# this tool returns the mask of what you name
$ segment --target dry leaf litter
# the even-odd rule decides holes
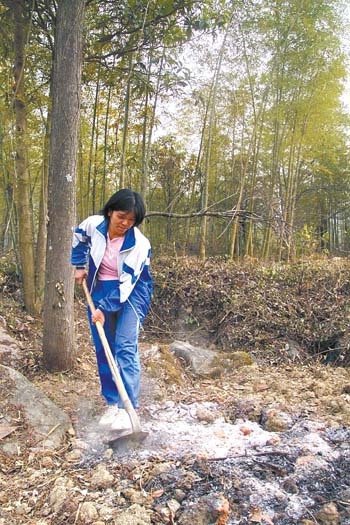
[[[349,266],[346,260],[305,261],[293,266],[259,266],[252,262],[240,266],[221,261],[198,262],[178,259],[154,264],[155,299],[141,339],[141,354],[143,370],[141,423],[150,434],[141,446],[127,449],[108,443],[105,436],[96,430],[96,422],[103,408],[82,298],[78,292],[76,329],[79,352],[76,370],[51,376],[42,369],[40,353],[41,323],[20,310],[20,293],[14,277],[9,273],[2,275],[1,325],[16,339],[22,358],[20,371],[70,415],[74,428],[60,448],[53,451],[40,448],[20,407],[7,407],[3,396],[2,413],[11,414],[11,421],[2,426],[0,481],[0,525],[125,524],[178,523],[182,525],[236,524],[317,525],[350,524],[350,518],[350,424],[349,323]],[[218,350],[221,358],[213,376],[198,376],[168,349],[174,339],[187,341]],[[233,358],[239,352],[240,360]]]

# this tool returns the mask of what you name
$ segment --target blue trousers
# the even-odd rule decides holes
[[[105,319],[104,330],[113,356],[118,366],[121,377],[130,400],[135,409],[140,407],[138,401],[140,385],[140,377],[141,369],[138,350],[138,340],[140,325],[139,318],[130,303],[126,301],[118,312],[112,313],[105,313]],[[101,386],[101,392],[108,405],[116,404],[121,408],[123,405],[120,397],[106,358],[104,349],[95,325],[91,321],[91,313],[88,308],[88,316],[92,335],[95,347],[99,375]],[[118,281],[97,281],[94,289],[92,293],[92,300],[97,301],[103,297],[112,289],[118,286]]]

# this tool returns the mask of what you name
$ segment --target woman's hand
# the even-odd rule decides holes
[[[82,285],[83,281],[87,276],[88,274],[86,270],[84,269],[77,269],[75,273],[75,281],[80,285]]]
[[[94,313],[93,313],[91,318],[94,325],[98,320],[102,325],[103,327],[105,320],[105,318],[104,313],[98,309],[96,309]]]

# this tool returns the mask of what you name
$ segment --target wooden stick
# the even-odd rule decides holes
[[[128,414],[132,425],[133,432],[141,432],[141,427],[140,422],[137,414],[128,396],[117,365],[112,353],[101,322],[97,321],[95,324],[104,349],[107,361],[124,407]],[[85,278],[82,283],[82,284],[86,297],[88,305],[92,313],[95,313],[96,309],[87,286]]]

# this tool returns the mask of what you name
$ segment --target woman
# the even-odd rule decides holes
[[[111,196],[103,209],[103,216],[99,215],[90,216],[75,229],[72,248],[71,262],[76,268],[75,279],[80,285],[85,278],[97,311],[93,316],[88,310],[90,326],[95,347],[102,394],[109,407],[98,423],[116,430],[130,426],[129,416],[122,409],[122,403],[112,376],[95,324],[98,320],[102,323],[113,355],[119,367],[121,377],[131,402],[136,410],[139,406],[140,366],[138,350],[138,340],[139,330],[149,308],[152,291],[152,280],[149,269],[151,250],[150,242],[137,227],[142,223],[146,212],[141,195],[129,189],[122,189]]]

